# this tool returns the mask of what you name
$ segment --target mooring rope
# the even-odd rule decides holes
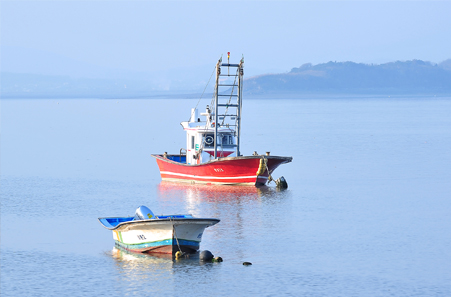
[[[264,161],[266,169],[268,172],[268,183],[272,181],[274,181],[276,184],[277,186],[277,184],[276,180],[273,179],[270,173],[269,168],[267,164],[268,160],[267,162],[267,158],[263,157],[262,158]]]
[[[184,254],[180,247],[180,246],[176,233],[175,225],[172,219],[172,216],[169,217],[172,224],[174,236],[176,240],[179,251],[183,254],[182,255]]]

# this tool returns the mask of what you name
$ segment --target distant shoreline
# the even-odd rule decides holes
[[[352,62],[331,62],[315,65],[308,63],[296,68],[292,68],[290,72],[274,74],[264,74],[244,79],[244,97],[252,97],[265,98],[274,96],[292,98],[311,96],[328,96],[333,95],[350,96],[447,96],[451,95],[451,58],[439,64],[435,64],[419,60],[399,61],[377,65],[360,64]],[[171,81],[166,85],[159,85],[157,80],[140,78],[136,79],[128,78],[73,78],[69,76],[57,76],[36,74],[1,72],[0,97],[5,98],[103,98],[108,99],[131,98],[200,98],[203,89],[210,92],[203,95],[204,99],[212,95],[213,84],[210,89],[205,89],[205,82],[201,78],[197,79],[192,77],[187,77],[178,81]],[[190,88],[188,82],[193,82]]]
[[[270,93],[266,94],[243,94],[243,100],[272,100],[295,99],[299,100],[320,99],[357,99],[361,100],[368,99],[400,99],[443,98],[451,99],[451,94],[412,94],[408,93],[400,94],[363,94],[327,93],[314,93],[308,94],[282,93],[278,94],[274,93]],[[175,99],[199,100],[200,96],[196,96],[196,94],[168,94],[166,95],[138,96],[123,97],[103,96],[19,96],[1,96],[0,100],[41,100],[45,99],[74,100],[154,100],[166,99],[170,100]],[[201,100],[209,100],[211,96],[204,97]]]

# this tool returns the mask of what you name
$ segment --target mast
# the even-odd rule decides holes
[[[214,158],[217,159],[218,127],[220,127],[219,120],[220,120],[219,116],[226,117],[236,117],[235,125],[225,125],[228,127],[235,126],[236,140],[236,155],[240,157],[240,141],[241,119],[242,97],[242,89],[244,70],[243,72],[244,64],[244,58],[241,59],[239,64],[230,64],[229,61],[230,53],[228,53],[228,63],[222,63],[222,58],[216,63],[216,79],[214,99],[215,100],[214,123]],[[235,79],[234,84],[227,83],[219,84],[219,76],[225,76],[229,78],[231,77]],[[219,87],[233,87],[230,95],[219,94]],[[229,108],[236,108],[236,112],[234,115],[226,113]],[[228,68],[227,74],[221,74],[221,65]],[[223,103],[219,103],[219,98],[225,98],[223,97],[229,98],[229,102]],[[229,69],[230,67],[238,68],[235,74],[230,74]],[[219,115],[219,107],[226,107],[224,114]],[[232,103],[231,99],[236,96],[236,103]],[[234,95],[234,88],[237,87],[237,93]]]
[[[239,70],[238,87],[237,94],[238,94],[237,101],[237,106],[238,104],[237,111],[237,129],[236,127],[237,134],[237,138],[236,157],[240,156],[240,138],[241,132],[240,134],[241,126],[241,118],[242,98],[242,81],[244,73],[243,66],[244,68],[244,58],[242,58],[239,65]]]
[[[217,61],[216,68],[216,74],[215,93],[215,103],[214,122],[214,149],[214,158],[217,159],[217,141],[219,117],[218,116],[218,90],[219,84],[218,84],[221,73],[220,63],[222,62],[222,56],[221,59]]]

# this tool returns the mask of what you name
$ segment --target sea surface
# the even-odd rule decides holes
[[[73,100],[67,99],[1,100],[1,296],[352,296],[451,296],[451,97],[355,97],[337,96],[296,99],[246,99],[243,103],[242,154],[271,152],[272,155],[293,156],[293,162],[279,167],[272,176],[286,178],[289,188],[279,192],[272,183],[267,187],[200,186],[162,182],[152,153],[177,153],[187,145],[185,135],[179,123],[187,120],[198,100],[178,99],[104,100],[98,99]],[[195,216],[220,218],[221,222],[205,231],[200,248],[224,259],[223,263],[200,263],[198,257],[178,260],[134,254],[115,249],[111,232],[100,225],[97,217],[133,215],[139,205],[146,205],[156,214],[190,213]],[[199,103],[198,109],[203,110],[210,100]],[[242,265],[243,261],[252,262],[251,266]]]

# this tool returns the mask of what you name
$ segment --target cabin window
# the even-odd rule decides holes
[[[195,143],[195,138],[193,135],[191,138],[191,149],[194,149],[195,146],[194,141]]]
[[[229,145],[233,144],[232,136],[230,135],[224,135],[222,138],[222,144],[225,145]]]

